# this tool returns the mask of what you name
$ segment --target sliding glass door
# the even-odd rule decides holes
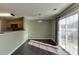
[[[68,52],[71,54],[78,54],[78,14],[77,14],[70,16],[63,19],[59,20],[59,28],[58,35],[59,45],[63,48]]]
[[[66,24],[65,20],[67,19],[63,19],[59,21],[59,36],[58,34],[59,38],[58,37],[59,41],[59,45],[63,47],[65,50],[66,46],[65,47],[66,43]]]

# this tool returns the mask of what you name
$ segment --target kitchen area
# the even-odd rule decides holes
[[[27,31],[24,30],[24,18],[22,17],[17,17],[19,18],[13,17],[14,18],[10,17],[0,17],[0,55],[10,55],[19,47],[25,42],[26,42],[27,39],[28,41],[28,36]]]

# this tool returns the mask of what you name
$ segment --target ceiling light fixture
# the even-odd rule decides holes
[[[38,20],[38,23],[42,23],[43,21],[42,20]]]
[[[16,16],[14,14],[10,13],[0,13],[0,16]]]
[[[16,16],[12,13],[9,13],[13,16]]]

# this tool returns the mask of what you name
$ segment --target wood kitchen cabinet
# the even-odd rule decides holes
[[[11,19],[7,20],[0,20],[0,29],[1,27],[0,31],[3,32],[12,31],[16,31],[23,30],[23,28],[24,22],[23,17],[21,17],[19,18],[13,19],[9,20]]]

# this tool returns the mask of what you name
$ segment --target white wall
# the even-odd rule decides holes
[[[35,39],[33,38],[38,39],[40,39],[47,38],[45,39],[52,38],[52,29],[51,20],[44,20],[40,23],[39,24],[38,20],[25,20],[25,30],[28,31],[28,38],[31,39]]]
[[[17,31],[13,32],[7,32],[3,34],[0,34],[0,55],[5,55],[9,54],[17,48],[17,47],[28,39],[27,34],[25,31]]]

